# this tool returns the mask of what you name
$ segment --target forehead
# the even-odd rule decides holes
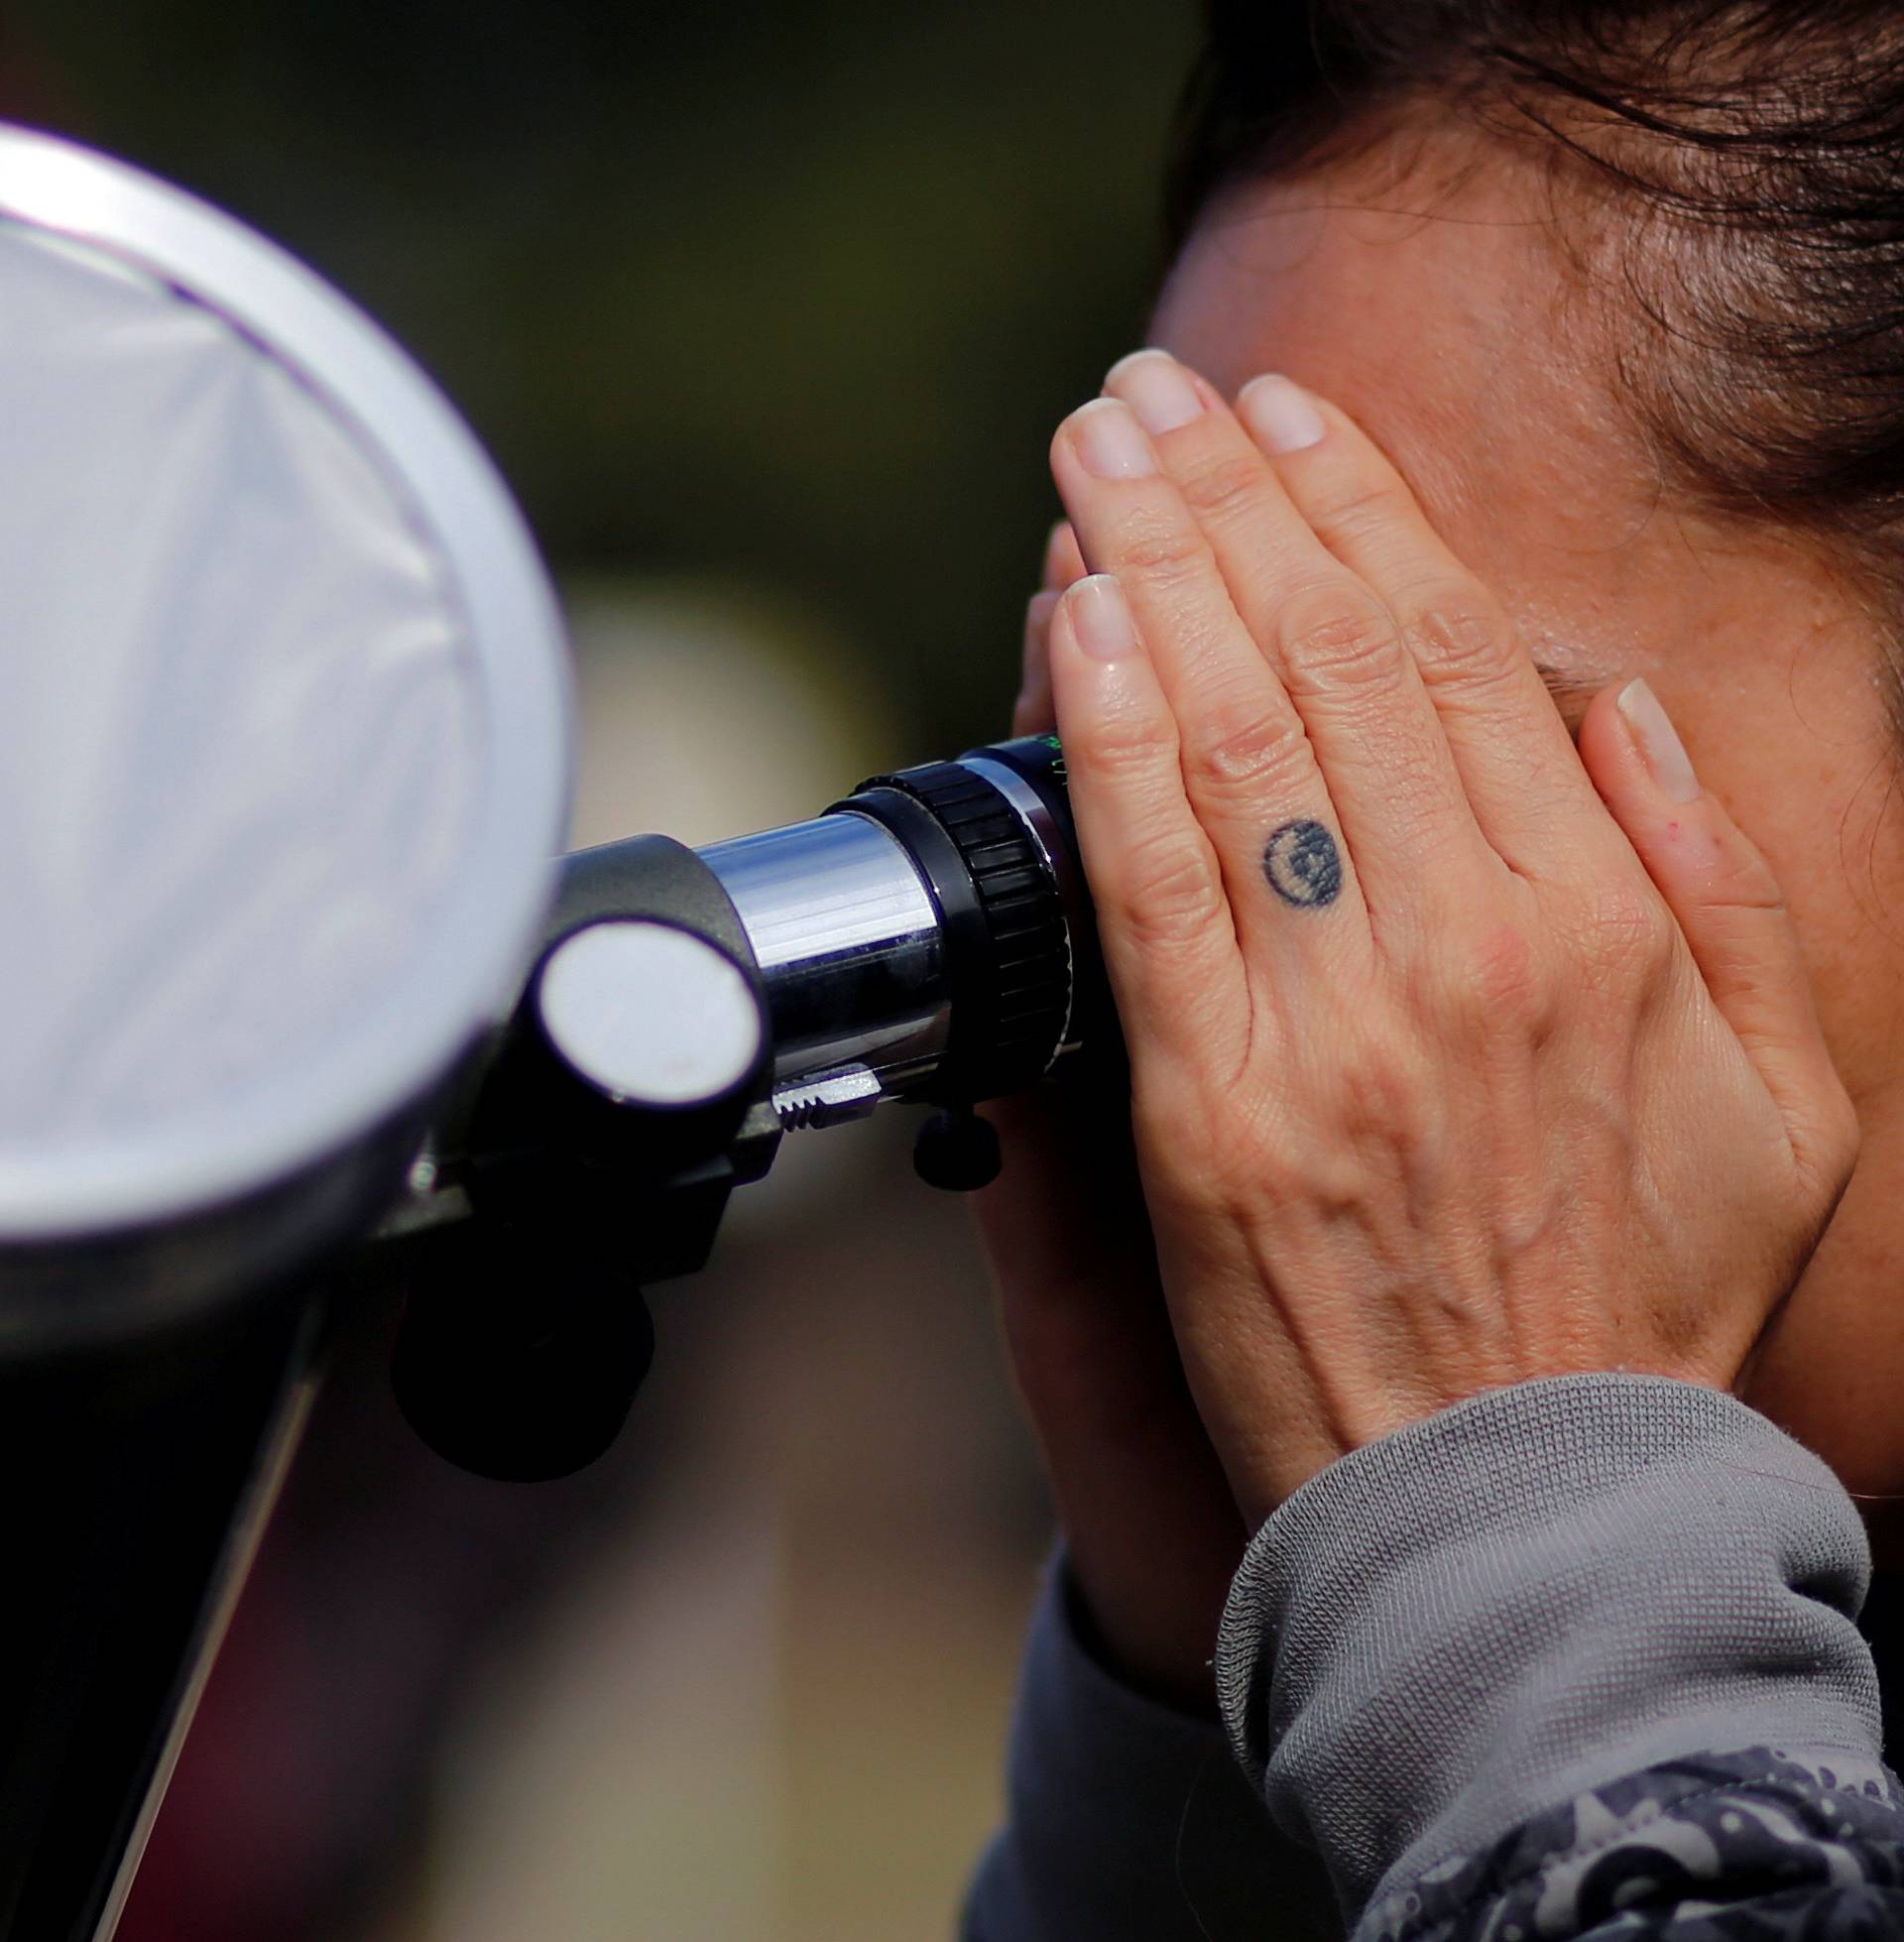
[[[1657,472],[1607,385],[1608,355],[1583,282],[1552,234],[1553,209],[1536,173],[1509,163],[1428,184],[1379,180],[1367,169],[1245,186],[1216,203],[1193,235],[1165,284],[1150,335],[1230,395],[1257,372],[1282,371],[1340,404],[1384,447],[1455,551],[1516,612],[1536,652],[1547,643],[1581,660],[1598,634],[1592,610],[1633,592],[1653,564],[1641,540],[1660,509]]]
[[[1573,495],[1606,467],[1610,413],[1579,283],[1551,235],[1552,216],[1539,182],[1517,169],[1474,174],[1457,182],[1415,186],[1343,173],[1248,186],[1220,202],[1197,229],[1169,278],[1153,320],[1153,336],[1230,393],[1259,370],[1282,370],[1339,403],[1374,434],[1439,514],[1456,518],[1529,498],[1531,489],[1551,482],[1563,516]]]

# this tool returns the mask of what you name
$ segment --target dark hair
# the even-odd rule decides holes
[[[1709,501],[1809,526],[1845,542],[1896,590],[1904,571],[1888,552],[1904,511],[1904,11],[1892,0],[1208,0],[1206,42],[1185,96],[1167,204],[1173,239],[1179,242],[1213,194],[1244,178],[1313,167],[1420,118],[1457,116],[1513,141],[1536,141],[1566,183],[1627,221],[1607,225],[1617,249],[1591,267],[1617,280],[1616,375],[1674,472]]]

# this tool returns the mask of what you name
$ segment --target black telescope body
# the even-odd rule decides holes
[[[0,132],[0,567],[11,614],[0,682],[0,1416],[8,1579],[0,1637],[0,1942],[84,1942],[111,1934],[195,1699],[317,1384],[327,1335],[373,1284],[407,1293],[391,1374],[409,1418],[435,1449],[481,1475],[528,1480],[576,1469],[613,1440],[654,1350],[641,1285],[703,1266],[731,1191],[767,1172],[781,1142],[900,1103],[927,1109],[915,1160],[929,1184],[969,1189],[997,1171],[997,1143],[972,1106],[1119,1054],[1055,737],[1018,738],[870,780],[808,821],[694,849],[654,834],[561,857],[571,733],[560,613],[510,495],[457,416],[393,343],[303,267],[215,210],[123,165],[27,130]]]
[[[619,1426],[653,1348],[633,1287],[700,1268],[731,1189],[765,1173],[783,1135],[863,1119],[887,1101],[934,1107],[917,1141],[916,1165],[929,1184],[960,1190],[984,1185],[998,1170],[997,1140],[972,1105],[1036,1085],[1091,1039],[1101,1051],[1116,1043],[1056,737],[1041,735],[870,780],[817,818],[692,851],[663,837],[638,837],[566,858],[542,949],[512,1020],[478,1067],[461,1108],[447,1113],[384,1235],[409,1254],[410,1304],[395,1363],[399,1396],[416,1429],[444,1456],[477,1473],[518,1480],[560,1474],[599,1454]]]

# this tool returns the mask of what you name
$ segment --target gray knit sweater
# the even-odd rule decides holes
[[[1082,1647],[1061,1569],[1053,1573],[1032,1629],[1010,1760],[1010,1821],[984,1858],[966,1908],[966,1942],[1297,1942],[1352,1933],[1363,1942],[1529,1942],[1591,1936],[1716,1942],[1904,1936],[1904,1796],[1881,1763],[1875,1676],[1854,1623],[1868,1580],[1868,1554],[1854,1507],[1821,1461],[1730,1396],[1662,1379],[1597,1375],[1531,1383],[1470,1400],[1341,1460],[1288,1500],[1251,1542],[1233,1588],[1215,1658],[1223,1729],[1156,1704],[1119,1685]]]

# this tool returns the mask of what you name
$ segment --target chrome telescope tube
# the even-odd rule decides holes
[[[769,998],[776,1089],[794,1089],[828,1072],[859,1066],[895,1089],[934,1062],[946,1044],[950,1016],[943,934],[928,880],[897,838],[882,824],[856,812],[838,810],[810,820],[712,845],[697,852],[730,896],[755,952]]]
[[[697,853],[731,900],[757,961],[770,1016],[774,1102],[784,1128],[823,1125],[867,1114],[884,1099],[983,1098],[1032,1083],[1079,1042],[1092,995],[1080,1003],[1080,976],[1095,962],[1088,900],[1076,855],[1060,748],[1049,736],[1019,739],[871,782],[817,818],[704,847]]]

